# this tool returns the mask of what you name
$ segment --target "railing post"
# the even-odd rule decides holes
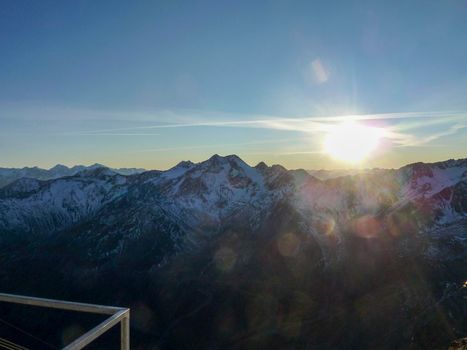
[[[129,319],[130,315],[128,311],[123,318],[120,323],[121,329],[121,350],[130,350],[130,321]]]

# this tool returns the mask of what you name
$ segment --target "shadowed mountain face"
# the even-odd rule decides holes
[[[428,348],[445,348],[451,340],[464,336],[467,332],[464,282],[467,278],[466,244],[467,232],[467,160],[453,160],[431,164],[416,163],[397,170],[379,170],[321,181],[302,170],[289,171],[279,165],[267,166],[263,162],[252,168],[235,155],[224,157],[216,155],[201,163],[183,162],[166,171],[152,171],[126,176],[101,166],[84,169],[72,176],[49,180],[21,178],[0,189],[0,280],[2,289],[29,294],[132,306],[134,341],[142,349],[243,349]]]

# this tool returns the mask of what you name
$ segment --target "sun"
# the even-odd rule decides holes
[[[349,163],[359,163],[369,156],[377,148],[384,133],[383,129],[364,125],[353,122],[347,122],[333,126],[330,128],[328,133],[325,138],[324,143],[324,151],[332,157],[338,160]]]

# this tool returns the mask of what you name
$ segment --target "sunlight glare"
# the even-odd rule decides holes
[[[332,127],[326,137],[324,143],[324,149],[327,154],[338,160],[350,163],[357,163],[362,161],[370,155],[377,147],[381,139],[384,135],[383,129],[374,127],[367,126],[353,122],[346,122]]]

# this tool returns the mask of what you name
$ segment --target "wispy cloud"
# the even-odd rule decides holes
[[[438,121],[445,118],[456,119],[467,117],[467,111],[448,111],[446,112],[406,112],[375,114],[328,116],[302,117],[298,118],[294,117],[284,117],[261,115],[253,115],[252,118],[244,119],[246,115],[239,115],[227,113],[209,114],[211,119],[214,114],[218,120],[209,119],[206,117],[199,117],[199,113],[193,113],[194,117],[182,112],[177,119],[182,120],[186,122],[163,123],[141,126],[133,126],[118,128],[112,128],[93,130],[89,130],[90,133],[97,132],[103,132],[148,129],[181,128],[196,127],[245,127],[266,128],[286,130],[300,130],[308,131],[327,123],[350,121],[368,121],[421,118],[426,119],[436,118]],[[226,119],[226,117],[234,118],[236,119]]]
[[[85,136],[158,136],[162,134],[158,133],[100,133],[87,132],[83,133],[73,133],[68,135]]]
[[[62,120],[66,115],[68,119],[84,120],[91,123],[81,125],[79,130],[58,130],[52,133],[68,136],[128,137],[161,136],[163,130],[182,128],[248,128],[265,129],[316,135],[319,136],[331,131],[335,124],[346,121],[354,121],[384,127],[386,131],[385,137],[400,147],[411,147],[425,145],[445,136],[453,135],[466,127],[462,123],[467,117],[467,111],[439,111],[417,112],[403,112],[372,114],[299,117],[290,117],[255,114],[250,115],[209,111],[183,110],[166,110],[154,112],[148,111],[99,111],[64,108],[48,108],[44,109],[29,107],[25,111],[21,111],[18,115],[35,120],[43,118],[57,120]],[[91,121],[96,126],[109,125],[110,127],[83,130],[83,125],[93,125]],[[424,130],[431,126],[442,125],[442,132],[436,132]],[[0,113],[0,120],[2,115],[17,115],[11,108],[7,113]]]
[[[203,149],[217,148],[234,147],[240,147],[256,145],[271,144],[279,144],[288,143],[292,141],[304,141],[308,138],[295,138],[291,138],[273,139],[262,140],[247,142],[230,143],[214,144],[190,145],[173,147],[169,147],[151,148],[131,151],[125,152],[128,153],[157,152],[176,151],[180,150]]]
[[[442,137],[453,135],[457,133],[458,131],[463,129],[467,127],[467,125],[465,124],[457,124],[450,127],[445,131],[439,132],[425,137],[420,140],[419,139],[419,144],[425,144],[433,141],[438,139]]]
[[[418,147],[426,145],[434,141],[446,136],[450,136],[455,134],[461,130],[467,127],[467,124],[458,123],[447,127],[447,128],[442,131],[421,135],[410,134],[397,131],[397,127],[392,129],[387,132],[387,137],[394,142],[397,146],[402,147]],[[425,127],[428,125],[420,125]]]
[[[261,115],[248,119],[235,119],[208,120],[198,117],[191,117],[191,122],[181,122],[119,128],[93,130],[78,134],[95,135],[131,135],[137,136],[136,131],[175,128],[219,127],[226,128],[252,128],[299,132],[309,134],[324,134],[332,130],[335,124],[346,121],[365,122],[382,122],[388,124],[385,128],[385,137],[400,147],[411,147],[424,145],[445,136],[452,135],[464,128],[465,124],[459,124],[459,120],[464,120],[467,116],[467,111],[451,111],[449,112],[418,112],[352,115],[298,118],[270,117]],[[415,132],[419,129],[442,124],[446,124],[447,130],[431,134],[422,134]],[[210,148],[212,145],[200,146]],[[190,119],[186,116],[180,119]],[[398,123],[390,123],[395,120]],[[134,134],[129,132],[134,130]]]

